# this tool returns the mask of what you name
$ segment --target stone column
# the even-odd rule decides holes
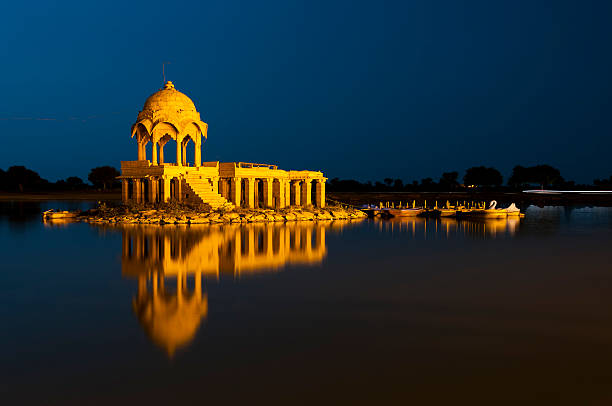
[[[157,196],[158,182],[157,178],[150,178],[149,181],[149,203],[153,203],[157,202]]]
[[[300,182],[302,181],[297,180],[296,181],[292,181],[292,194],[294,197],[294,204],[295,206],[299,206],[301,201],[300,197]]]
[[[155,142],[152,142],[152,165],[156,165],[158,164],[157,155],[157,142],[153,141]]]
[[[270,178],[267,178],[263,180],[263,204],[265,208],[273,208],[273,183],[274,179]]]
[[[229,181],[231,182],[230,201],[235,205],[240,208],[241,200],[241,178],[233,178]]]
[[[245,195],[246,204],[248,208],[255,208],[255,178],[247,178],[246,188],[245,192],[246,196]]]
[[[127,202],[129,199],[129,180],[127,179],[123,179],[121,180],[122,188],[122,200],[123,202]]]
[[[284,179],[286,180],[283,180],[284,193],[285,201],[285,207],[287,207],[291,206],[291,202],[290,198],[291,194],[291,181],[288,179]]]
[[[220,192],[221,196],[227,199],[227,200],[231,200],[230,199],[228,191],[228,180],[224,178],[220,178],[219,180]]]
[[[325,207],[325,203],[326,199],[325,194],[325,180],[323,179],[318,179],[317,181],[316,179],[315,189],[316,201],[315,203],[316,207],[322,208]]]
[[[306,207],[307,206],[312,204],[311,200],[312,192],[312,182],[308,179],[307,179],[302,182],[301,193],[301,200],[302,206]]]
[[[164,147],[166,142],[163,142],[163,144],[160,140],[159,147],[159,164],[163,164],[164,162]]]
[[[285,196],[285,187],[284,180],[282,179],[278,179],[278,183],[273,181],[273,197],[276,198],[276,204],[275,208],[280,209],[285,207],[285,200],[284,202]]]
[[[133,179],[133,200],[137,203],[141,203],[142,195],[142,190],[141,179]]]
[[[182,166],[182,157],[181,152],[182,148],[181,143],[182,145],[182,140],[177,140],[176,160],[177,166]]]
[[[252,207],[256,208],[259,208],[259,186],[260,180],[256,179],[254,181],[254,206]]]
[[[170,179],[166,176],[165,175],[162,179],[163,183],[163,187],[162,196],[160,200],[166,202],[170,200]]]
[[[176,197],[177,201],[181,201],[183,200],[182,193],[182,180],[178,178],[174,178],[176,179],[175,185],[176,185],[175,193],[176,191]]]
[[[187,142],[186,141],[182,141],[184,142],[181,142],[182,150],[182,161],[183,165],[185,165],[187,164],[186,149]]]
[[[197,167],[201,166],[201,136],[199,136],[197,137],[198,141],[195,144],[195,156],[194,161],[195,161],[194,165]]]

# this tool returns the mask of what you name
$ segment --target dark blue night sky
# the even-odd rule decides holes
[[[209,126],[208,139],[203,148],[203,160],[278,163],[282,169],[322,169],[327,176],[365,180],[438,178],[443,171],[463,170],[474,165],[496,166],[507,177],[513,166],[547,163],[560,168],[565,178],[583,182],[612,175],[611,149],[612,65],[612,1],[407,1],[399,2],[319,1],[223,2],[60,2],[11,2],[4,5],[1,35],[3,97],[0,103],[1,134],[0,167],[23,164],[51,180],[76,175],[85,178],[91,167],[136,159],[136,145],[129,130],[146,98],[162,86],[161,62],[170,61],[166,77],[191,98]]]

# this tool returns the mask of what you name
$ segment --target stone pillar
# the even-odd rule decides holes
[[[292,186],[291,184],[292,190],[292,194],[294,198],[294,205],[299,207],[300,203],[300,182],[302,181],[292,181]]]
[[[133,179],[133,200],[137,203],[141,203],[142,201],[142,190],[141,179]]]
[[[288,179],[284,179],[283,182],[285,202],[285,207],[287,207],[291,206],[291,202],[290,198],[291,194],[291,181]]]
[[[195,144],[195,152],[194,165],[197,167],[201,166],[201,135],[200,137],[199,135],[198,140]]]
[[[157,142],[153,141],[155,142],[152,142],[152,165],[156,165],[158,164],[157,157]]]
[[[182,141],[184,142],[181,142],[182,150],[182,161],[183,165],[185,165],[187,164],[186,149],[187,142],[186,141]]]
[[[273,183],[274,179],[270,178],[267,178],[263,180],[263,204],[265,208],[273,208]]]
[[[175,188],[176,197],[177,201],[181,201],[183,200],[182,191],[182,180],[178,178],[175,178],[176,182],[175,181],[176,189]]]
[[[255,208],[255,178],[247,178],[246,187],[245,194],[245,198],[246,204],[248,208]]]
[[[163,144],[160,140],[159,147],[159,164],[163,164],[164,162],[164,147],[166,142],[163,142]]]
[[[182,148],[181,143],[182,145],[182,140],[177,140],[176,160],[177,166],[182,166],[182,159],[181,152]]]
[[[158,182],[157,178],[150,178],[149,181],[149,203],[153,203],[157,202],[157,196]]]
[[[284,181],[283,179],[279,179],[275,182],[273,179],[273,198],[275,198],[276,199],[275,206],[276,209],[280,209],[285,207],[285,200],[284,202],[285,196],[285,186]]]
[[[129,199],[129,180],[127,179],[123,179],[121,180],[122,188],[122,200],[123,202],[127,202]]]
[[[229,183],[227,179],[223,178],[220,178],[219,180],[220,192],[221,196],[228,200],[230,200],[229,191],[228,192],[229,187]]]
[[[316,181],[315,188],[316,202],[314,203],[316,207],[322,208],[325,207],[325,203],[326,199],[325,195],[325,180],[323,179],[319,179],[317,180]]]
[[[254,205],[253,207],[259,208],[259,186],[260,180],[256,179],[255,178],[254,187]]]
[[[170,179],[166,176],[165,175],[162,179],[163,183],[163,187],[162,196],[160,200],[166,202],[170,200]]]
[[[311,200],[312,192],[312,182],[308,179],[307,179],[302,182],[301,193],[301,200],[302,206],[306,207],[307,206],[312,204]]]
[[[230,200],[232,203],[238,207],[240,207],[241,201],[241,178],[233,178],[229,181],[231,182]]]

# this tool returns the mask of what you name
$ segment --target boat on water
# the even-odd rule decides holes
[[[390,208],[388,209],[383,209],[390,215],[396,217],[414,217],[419,215],[425,212],[425,210],[421,208]]]
[[[506,212],[508,217],[524,217],[524,214],[521,213],[519,208],[514,204],[516,203],[512,203],[510,206],[503,210],[507,211]]]
[[[440,217],[455,217],[457,214],[457,209],[453,208],[438,208]]]
[[[460,208],[457,206],[451,206],[450,202],[447,201],[445,206],[443,207],[438,208],[437,205],[437,201],[436,204],[436,209],[439,213],[440,218],[441,217],[456,217],[457,213]]]
[[[495,206],[497,206],[497,201],[493,200],[490,204],[488,208],[484,209],[474,209],[465,213],[469,217],[477,218],[494,219],[503,219],[508,217],[508,211],[505,209],[499,209]]]
[[[77,217],[79,213],[78,212],[62,211],[55,211],[52,209],[43,212],[42,216],[44,220],[55,219],[62,219],[75,218]]]

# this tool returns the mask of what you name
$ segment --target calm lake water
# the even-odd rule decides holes
[[[403,220],[232,226],[124,226],[41,223],[40,212],[50,207],[72,209],[92,206],[90,202],[0,202],[0,239],[3,258],[0,275],[0,389],[2,404],[203,404],[209,402],[291,404],[528,404],[607,405],[612,403],[612,208],[529,207],[525,219],[510,221]]]

